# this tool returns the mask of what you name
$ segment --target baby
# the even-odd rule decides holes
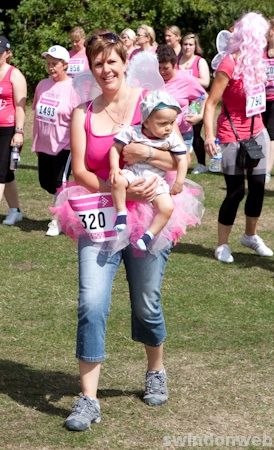
[[[140,250],[145,251],[152,240],[164,227],[167,223],[174,209],[173,202],[170,194],[177,194],[182,191],[187,168],[186,163],[186,148],[183,141],[174,130],[174,126],[178,114],[181,110],[179,105],[176,100],[165,91],[156,90],[148,94],[141,103],[142,122],[140,125],[130,126],[126,128],[117,134],[114,139],[114,143],[110,150],[110,174],[111,190],[117,213],[114,229],[119,232],[123,231],[126,227],[127,223],[126,196],[126,191],[128,187],[134,180],[142,178],[146,179],[157,176],[158,182],[156,190],[156,194],[152,201],[153,207],[156,208],[156,213],[152,222],[149,228],[137,241],[137,245]],[[149,164],[149,160],[152,159],[152,147],[165,151],[170,151],[175,156],[177,163],[177,172],[175,181],[171,189],[165,180],[165,171],[153,166]],[[121,170],[119,166],[120,155],[124,146],[131,142],[137,142],[150,146],[150,152],[146,160],[131,165],[127,165]]]

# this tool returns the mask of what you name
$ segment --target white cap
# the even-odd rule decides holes
[[[55,46],[50,47],[47,52],[43,52],[42,55],[43,57],[50,56],[57,59],[63,60],[67,63],[69,63],[70,57],[69,52],[63,47],[59,45],[53,45]]]
[[[140,105],[141,112],[142,116],[143,123],[147,119],[150,114],[156,109],[170,108],[175,109],[178,113],[182,112],[180,106],[176,100],[168,92],[161,90],[154,90],[147,95],[142,101]]]

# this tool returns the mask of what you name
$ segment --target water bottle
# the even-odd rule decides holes
[[[215,142],[217,153],[211,158],[209,166],[209,171],[214,172],[222,172],[222,153],[220,145],[220,141],[217,137],[215,140]]]
[[[194,101],[189,105],[188,110],[188,115],[199,115],[201,112],[203,105],[203,104],[205,100],[205,95],[203,94],[201,94],[199,98],[195,101]]]
[[[18,165],[20,160],[20,156],[19,147],[15,145],[15,146],[12,147],[10,159],[10,170],[15,171],[18,167]]]

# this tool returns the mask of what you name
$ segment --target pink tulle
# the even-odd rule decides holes
[[[183,192],[172,197],[174,204],[174,211],[168,223],[161,232],[153,240],[148,249],[152,254],[157,254],[170,243],[170,241],[176,242],[185,234],[188,227],[193,227],[200,224],[204,210],[203,204],[204,196],[202,187],[196,183],[190,180],[185,180]],[[136,247],[136,242],[149,227],[152,221],[155,210],[152,205],[144,202],[127,202],[128,216],[128,223],[127,230],[119,234],[117,240],[106,243],[93,245],[99,251],[108,251],[115,253],[126,246],[130,243]],[[57,218],[63,232],[75,240],[82,235],[90,236],[84,229],[79,219],[71,208],[68,201],[69,198],[81,195],[85,195],[90,192],[83,187],[77,185],[64,188],[57,197],[55,206],[50,208],[53,215]],[[170,172],[166,178],[168,183],[172,186],[174,178],[174,174]]]

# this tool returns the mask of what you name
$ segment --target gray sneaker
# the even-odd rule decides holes
[[[168,399],[167,378],[165,370],[164,369],[160,371],[147,371],[146,375],[145,388],[145,393],[143,399],[146,404],[150,406],[159,406],[165,403]]]
[[[202,164],[197,164],[199,165],[195,166],[191,173],[197,175],[201,174],[209,172],[208,171],[208,167]]]
[[[98,423],[101,421],[100,410],[100,405],[98,400],[93,399],[86,396],[81,396],[75,403],[72,409],[71,413],[67,418],[64,424],[67,429],[73,431],[83,431],[89,428],[92,423]]]

